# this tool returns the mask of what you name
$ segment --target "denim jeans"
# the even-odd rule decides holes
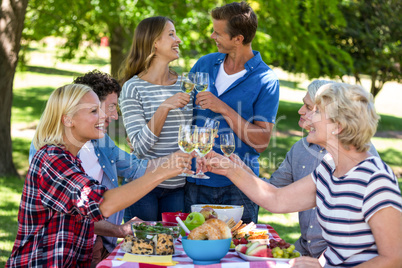
[[[236,205],[244,205],[244,210],[242,218],[242,222],[249,223],[252,221],[257,224],[258,218],[258,214],[259,206],[253,202],[234,185],[223,187],[212,187],[200,185],[197,185],[194,183],[187,182],[185,188],[185,212],[191,212],[191,205],[196,204],[213,204]]]
[[[168,189],[157,187],[134,204],[129,207],[125,209],[124,216],[124,221],[126,222],[136,216],[145,221],[161,221],[161,212],[175,212],[184,210],[184,187],[173,189]]]

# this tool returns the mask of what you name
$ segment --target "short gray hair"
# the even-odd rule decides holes
[[[308,93],[310,97],[313,102],[315,101],[315,96],[317,92],[320,87],[326,84],[333,83],[335,83],[335,81],[327,80],[314,80],[307,86]]]

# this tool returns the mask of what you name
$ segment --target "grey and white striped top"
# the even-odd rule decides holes
[[[154,135],[147,125],[158,108],[165,100],[177,93],[182,92],[180,88],[180,76],[175,84],[166,86],[162,85],[155,85],[141,79],[136,75],[124,83],[119,101],[124,124],[129,138],[134,148],[134,154],[141,159],[152,159],[167,155],[178,150],[177,137],[180,124],[188,123],[191,124],[192,116],[192,103],[191,99],[188,105],[191,110],[187,111],[179,109],[171,109],[167,117],[165,123],[159,136]],[[184,186],[185,182],[185,176],[168,179],[160,184],[159,187],[172,189]]]

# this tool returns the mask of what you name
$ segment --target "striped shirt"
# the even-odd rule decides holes
[[[402,206],[401,193],[399,188],[397,179],[388,165],[383,162],[379,157],[373,156],[367,158],[353,168],[343,176],[338,178],[332,175],[335,167],[331,154],[327,154],[321,163],[312,174],[312,178],[316,184],[317,190],[316,202],[318,207],[317,212],[318,219],[323,230],[323,238],[328,242],[328,247],[324,254],[327,263],[327,267],[337,266],[346,267],[352,267],[371,259],[378,255],[376,243],[368,222],[373,215],[380,210],[387,207],[393,207],[402,212]]]
[[[152,159],[164,156],[179,150],[177,137],[180,124],[188,123],[191,124],[192,116],[192,100],[187,105],[190,110],[186,111],[178,108],[170,110],[159,136],[157,136],[148,128],[147,124],[151,119],[158,108],[165,100],[177,93],[182,92],[180,88],[180,76],[174,85],[155,85],[141,79],[137,76],[134,76],[123,85],[122,92],[120,99],[120,107],[122,112],[123,120],[127,133],[134,149],[134,153],[141,159]],[[172,189],[184,186],[185,182],[185,177],[176,177],[165,181],[159,185],[159,187]]]

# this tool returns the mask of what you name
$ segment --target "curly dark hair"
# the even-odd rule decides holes
[[[108,74],[102,72],[98,70],[94,70],[87,73],[82,76],[76,78],[73,82],[75,84],[82,84],[90,86],[93,90],[99,97],[100,101],[104,101],[107,96],[112,93],[116,93],[119,96],[122,89],[117,80]]]

